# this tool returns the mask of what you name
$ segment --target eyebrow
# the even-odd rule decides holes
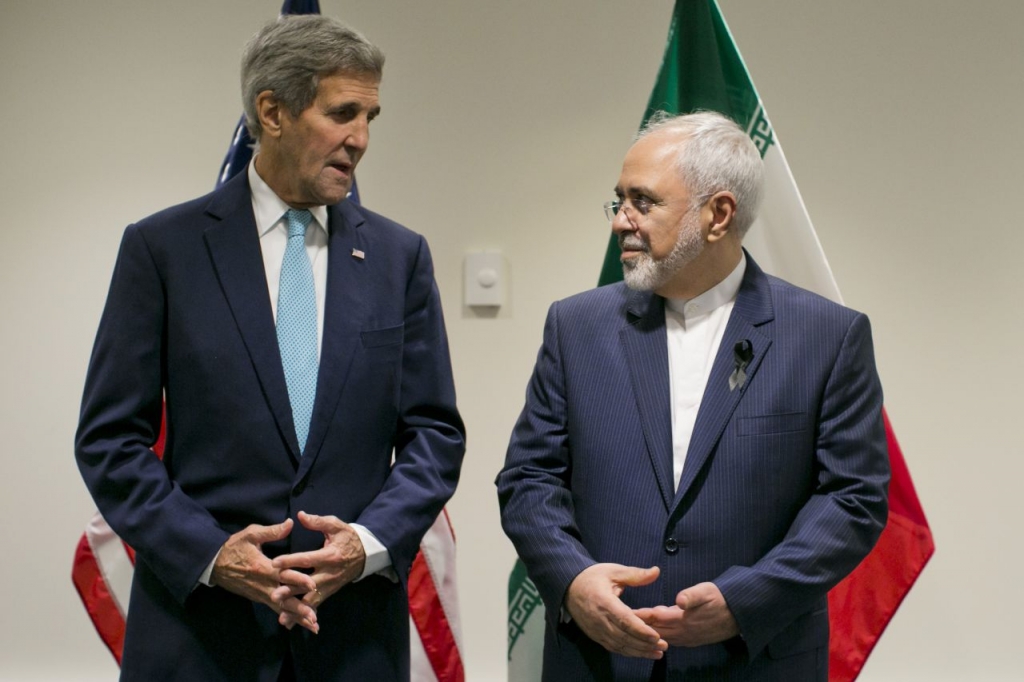
[[[628,194],[629,196],[643,195],[654,198],[659,195],[651,188],[646,186],[638,186],[630,187],[624,191],[621,186],[616,185],[614,192],[617,196],[623,196]]]
[[[361,103],[357,101],[348,101],[326,109],[326,112],[332,114],[339,114],[356,115],[363,110]],[[367,111],[367,115],[372,118],[378,116],[381,112],[381,108],[378,104]]]

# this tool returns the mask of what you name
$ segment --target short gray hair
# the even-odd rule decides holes
[[[736,209],[732,225],[741,239],[755,220],[763,193],[764,171],[761,155],[749,135],[733,121],[720,113],[708,111],[676,116],[660,111],[652,116],[637,135],[636,140],[661,132],[671,133],[679,139],[674,141],[677,169],[695,201],[702,200],[719,191],[729,191],[736,197]]]
[[[380,80],[383,72],[384,54],[360,34],[334,18],[318,15],[285,15],[267,24],[249,40],[244,49],[241,64],[241,84],[246,126],[254,140],[259,140],[263,130],[256,112],[256,98],[263,91],[272,91],[275,97],[293,116],[297,116],[315,100],[320,78],[341,72]]]

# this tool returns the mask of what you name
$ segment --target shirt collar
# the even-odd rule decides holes
[[[685,319],[707,314],[727,303],[734,301],[738,293],[745,271],[747,263],[745,253],[741,253],[741,258],[738,264],[726,278],[708,290],[693,299],[666,299],[666,304]]]
[[[263,236],[278,224],[291,207],[279,197],[267,183],[260,177],[255,168],[255,155],[248,165],[247,172],[251,191],[254,213],[259,235]],[[320,205],[309,209],[317,225],[326,232],[327,218],[327,207]]]

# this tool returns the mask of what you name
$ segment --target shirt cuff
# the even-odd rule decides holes
[[[369,530],[360,524],[352,523],[350,525],[358,536],[363,546],[365,557],[365,562],[363,572],[356,580],[357,581],[374,574],[380,574],[397,583],[398,577],[392,567],[392,561],[388,550]]]
[[[219,549],[216,555],[201,575],[199,579],[199,584],[209,587],[213,586],[211,582],[212,572],[214,568],[216,561],[221,551]]]

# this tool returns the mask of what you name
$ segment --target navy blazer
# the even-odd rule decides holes
[[[651,680],[653,662],[610,654],[583,635],[574,623],[559,623],[558,615],[568,586],[579,572],[599,561],[662,569],[656,584],[627,590],[622,597],[631,608],[675,603],[676,593],[699,582],[712,581],[719,587],[739,625],[742,636],[720,644],[694,648],[670,648],[666,656],[667,679],[826,680],[828,635],[827,592],[869,552],[886,522],[888,462],[881,412],[882,392],[875,368],[868,319],[863,315],[765,274],[748,255],[747,268],[706,386],[678,489],[674,490],[668,354],[663,299],[650,293],[632,292],[619,282],[552,304],[523,412],[514,429],[504,468],[497,478],[503,525],[539,590],[548,612],[544,680]],[[753,351],[742,387],[730,388],[736,344],[748,340]]]
[[[422,237],[349,201],[330,207],[326,305],[317,391],[305,456],[299,455],[246,173],[241,173],[212,194],[156,214],[126,229],[88,370],[75,452],[84,480],[109,525],[138,552],[121,671],[125,680],[275,680],[289,646],[302,680],[408,679],[409,636],[406,579],[421,538],[455,489],[464,451],[464,428],[457,410],[446,334],[428,247]],[[272,610],[217,588],[196,587],[200,576],[229,536],[251,524],[276,524],[301,510],[363,524],[388,548],[399,582],[375,575],[345,587],[319,607],[320,636],[279,626]],[[288,540],[263,547],[268,556],[321,548],[324,536],[296,525]],[[150,451],[159,431],[162,399],[166,400],[167,442],[162,462]]]

